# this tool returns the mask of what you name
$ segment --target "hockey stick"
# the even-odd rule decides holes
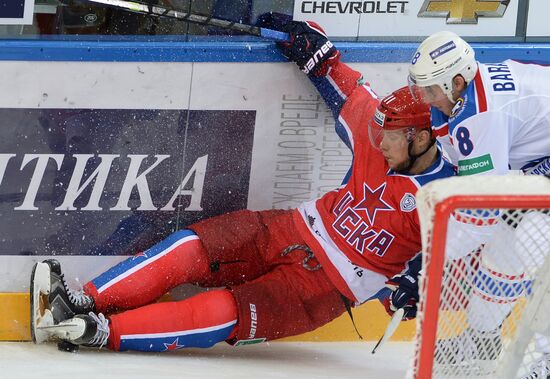
[[[266,28],[251,25],[243,24],[221,19],[181,11],[157,5],[147,4],[126,0],[78,0],[84,2],[98,4],[102,4],[111,7],[124,10],[131,12],[158,17],[162,17],[176,19],[182,21],[189,22],[218,27],[225,29],[233,30],[256,36],[267,38],[277,41],[288,41],[289,37],[288,33]]]
[[[401,321],[403,317],[404,313],[404,309],[400,308],[394,313],[383,335],[373,349],[371,354],[375,354],[378,348],[382,347],[385,343],[394,333]]]

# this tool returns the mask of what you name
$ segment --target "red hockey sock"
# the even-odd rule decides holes
[[[208,259],[204,247],[196,234],[189,230],[182,230],[174,233],[164,240],[142,253],[137,254],[116,265],[84,286],[85,292],[93,297],[98,312],[107,313],[116,310],[130,309],[154,302],[171,289],[183,283],[194,283],[210,273]]]
[[[225,289],[205,292],[178,302],[166,302],[153,304],[111,316],[110,321],[110,334],[108,344],[109,349],[124,351],[130,350],[159,352],[178,349],[184,347],[210,347],[219,342],[232,338],[236,334],[237,318],[237,305],[230,291]]]

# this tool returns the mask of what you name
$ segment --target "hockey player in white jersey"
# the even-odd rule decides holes
[[[409,87],[413,95],[431,106],[432,125],[439,141],[444,147],[460,175],[506,175],[512,169],[527,174],[550,175],[550,66],[508,60],[499,63],[483,64],[476,61],[474,51],[470,45],[454,33],[443,31],[434,34],[423,41],[413,56],[409,68]],[[456,259],[482,247],[482,261],[478,275],[484,278],[485,285],[475,289],[481,294],[472,299],[468,315],[470,328],[469,333],[477,333],[475,340],[486,338],[499,338],[500,326],[509,313],[514,303],[521,294],[495,292],[504,277],[519,286],[523,273],[527,268],[521,264],[523,252],[511,247],[521,228],[521,223],[512,228],[504,222],[492,222],[487,216],[469,214],[469,218],[481,216],[484,227],[462,223],[453,217],[449,224],[449,235],[453,236],[447,244],[446,254],[449,259]],[[550,354],[547,354],[547,372],[536,377],[550,378]],[[465,227],[470,229],[468,236],[476,235],[466,241],[462,236]],[[550,353],[550,342],[539,348],[546,353]],[[543,214],[539,221],[544,225],[548,225],[548,216]],[[498,355],[497,351],[490,354],[489,360]]]
[[[550,67],[531,63],[522,63],[512,60],[491,64],[482,64],[476,61],[474,51],[469,44],[452,32],[439,32],[424,40],[413,57],[409,69],[409,85],[413,94],[431,105],[432,124],[441,142],[447,145],[452,162],[458,167],[458,175],[488,174],[499,175],[508,173],[509,169],[528,171],[541,162],[550,157]],[[550,165],[541,165],[542,174],[550,174]]]

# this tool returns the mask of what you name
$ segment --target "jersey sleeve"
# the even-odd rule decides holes
[[[336,120],[343,106],[347,99],[359,85],[359,83],[362,77],[360,73],[352,69],[344,63],[337,61],[330,69],[325,77],[316,77],[310,76],[310,78],[332,112]]]
[[[342,140],[353,152],[355,148],[354,140],[367,137],[368,139],[367,130],[368,122],[374,113],[379,101],[377,95],[363,79],[361,74],[354,70],[344,63],[338,61],[331,68],[326,76],[320,78],[312,77],[311,79],[333,114],[335,121],[336,132]]]
[[[457,156],[454,150],[449,133],[448,117],[436,108],[432,107],[431,110],[431,119],[432,131],[433,135],[436,139],[441,151],[445,158],[454,164],[458,161]]]

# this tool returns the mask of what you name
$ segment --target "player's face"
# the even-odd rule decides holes
[[[433,85],[425,87],[418,86],[414,84],[411,86],[410,84],[411,92],[415,98],[431,106],[436,108],[448,116],[450,115],[453,107],[453,103],[449,99],[443,91],[439,85]]]
[[[380,141],[379,147],[390,168],[395,171],[401,171],[408,166],[410,158],[408,151],[409,142],[406,129],[400,129],[402,130],[384,131],[382,134]]]

